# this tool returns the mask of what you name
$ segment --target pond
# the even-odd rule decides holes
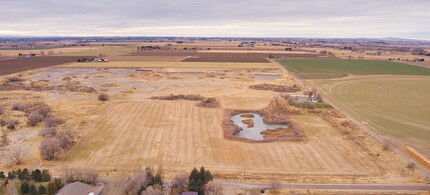
[[[265,139],[261,133],[261,132],[269,129],[286,128],[288,128],[288,125],[272,125],[264,123],[263,118],[260,114],[256,113],[241,113],[239,114],[233,115],[231,119],[235,125],[236,125],[243,129],[244,130],[241,130],[237,136],[248,139],[260,141]],[[253,121],[253,126],[251,127],[247,127],[250,125],[244,123],[243,121],[249,119]],[[249,115],[249,117],[247,116],[245,115]]]

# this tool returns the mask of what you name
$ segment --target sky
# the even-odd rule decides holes
[[[430,0],[240,0],[92,0],[0,0],[0,35],[25,36],[165,36],[198,37],[301,37],[324,38],[379,38],[392,37],[430,40]]]

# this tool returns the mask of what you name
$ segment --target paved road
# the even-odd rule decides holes
[[[317,190],[355,190],[376,191],[430,191],[430,185],[396,185],[374,184],[282,184],[282,188],[287,189],[294,189]],[[233,187],[233,186],[245,188],[270,188],[270,185],[266,184],[243,183],[227,182],[216,182],[223,186],[228,186]]]

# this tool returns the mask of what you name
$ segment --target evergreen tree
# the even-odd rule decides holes
[[[153,174],[151,169],[149,167],[147,168],[146,169],[146,175],[147,183],[148,187],[149,185],[153,185],[154,183],[155,178]]]
[[[163,184],[161,173],[157,173],[154,178],[154,184],[158,184],[158,185],[162,186]]]
[[[5,179],[6,177],[3,171],[0,171],[0,179]]]
[[[62,179],[56,178],[54,180],[54,185],[57,191],[61,189],[63,186],[64,188],[64,185],[62,181],[60,180]]]
[[[41,182],[42,180],[42,172],[38,169],[37,169],[31,172],[31,178],[36,182]]]
[[[34,184],[30,184],[29,189],[28,187],[28,191],[29,195],[37,195],[37,190],[35,185]]]
[[[57,191],[55,187],[55,186],[54,182],[49,182],[47,186],[47,194],[50,195],[55,195]]]
[[[29,170],[25,168],[25,169],[22,170],[22,172],[19,168],[17,172],[18,175],[18,179],[22,181],[25,180],[27,181],[30,180],[31,176],[29,171],[27,171]]]
[[[25,194],[29,193],[29,186],[28,182],[25,182],[25,181],[21,183],[21,185],[20,190],[21,194]]]
[[[12,180],[16,178],[16,172],[14,171],[9,171],[8,174],[8,179]]]
[[[208,170],[206,170],[204,176],[204,180],[206,185],[208,182],[213,180],[213,177],[210,171]]]
[[[47,192],[46,187],[42,185],[40,185],[38,189],[38,194],[46,194]]]
[[[47,182],[51,181],[51,173],[50,175],[49,170],[45,169],[43,169],[41,173],[41,181],[43,182]]]
[[[189,182],[191,182],[191,180],[197,181],[199,177],[199,173],[197,169],[196,168],[195,166],[194,169],[191,171],[189,179]]]

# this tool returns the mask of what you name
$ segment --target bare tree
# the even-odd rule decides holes
[[[76,168],[74,167],[64,167],[62,168],[61,177],[62,181],[66,182],[64,183],[69,183],[74,181],[76,173]]]
[[[98,176],[98,172],[94,169],[85,169],[81,171],[83,182],[90,184],[95,185],[99,175]]]
[[[40,147],[39,147],[42,158],[46,160],[52,160],[57,159],[59,155],[62,151],[62,149],[58,140],[59,139],[53,138],[46,138],[40,143]]]
[[[161,195],[163,193],[162,188],[162,187],[158,185],[154,185],[152,186],[148,186],[145,191],[142,192],[142,195]]]
[[[19,146],[19,147],[12,150],[11,155],[11,160],[14,165],[18,165],[22,164],[23,160],[27,154],[28,152],[24,150],[23,150],[21,146]]]
[[[146,173],[147,172],[140,169],[138,170],[136,170],[133,174],[128,180],[124,188],[124,193],[126,194],[130,193],[137,194],[141,187],[146,186],[147,180]]]
[[[62,149],[67,149],[72,146],[75,140],[75,137],[71,130],[67,129],[62,131],[61,131],[57,133],[57,138]]]
[[[208,195],[216,195],[220,194],[222,190],[222,186],[219,185],[211,181],[212,182],[207,183],[205,186],[205,194]]]
[[[179,174],[175,175],[173,179],[171,185],[173,186],[171,187],[179,188],[182,192],[186,190],[188,186],[188,182],[189,176],[187,174],[183,173],[181,174]]]
[[[277,182],[272,182],[270,185],[272,192],[276,193],[279,192],[280,188],[281,190],[282,184],[283,183]]]

